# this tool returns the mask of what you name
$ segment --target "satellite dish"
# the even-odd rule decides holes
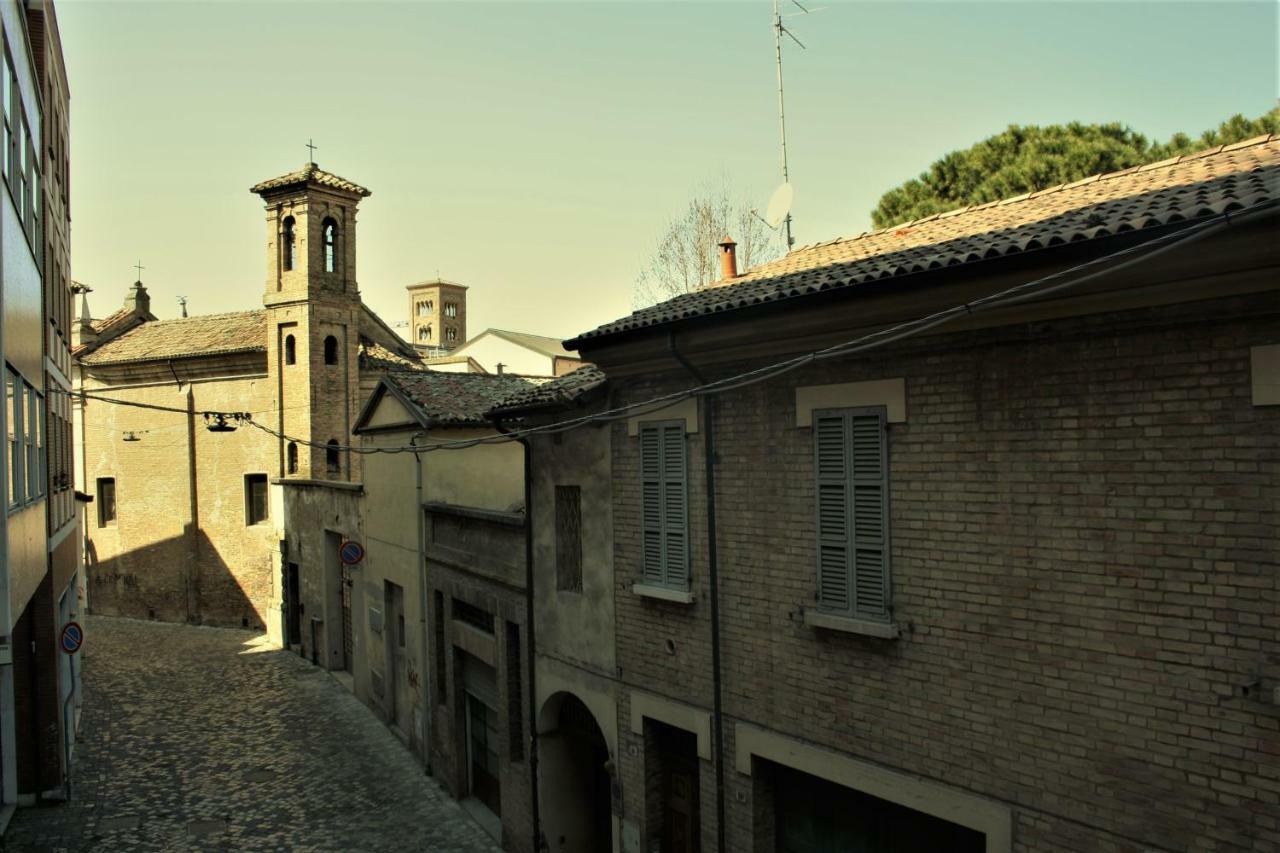
[[[765,219],[771,228],[776,229],[785,221],[791,210],[794,196],[792,185],[788,182],[784,182],[776,189],[771,197],[767,207]]]

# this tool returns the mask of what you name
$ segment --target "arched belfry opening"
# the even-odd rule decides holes
[[[326,217],[322,223],[323,263],[323,268],[326,273],[333,273],[337,271],[338,265],[338,226],[336,220],[331,217]]]
[[[544,829],[547,838],[555,838],[559,844],[555,849],[564,853],[598,853],[612,850],[612,764],[607,740],[594,715],[581,699],[567,692],[559,692],[549,697],[539,713],[539,788]]]
[[[281,266],[284,271],[293,271],[295,264],[296,240],[296,219],[290,214],[283,219],[281,230]]]

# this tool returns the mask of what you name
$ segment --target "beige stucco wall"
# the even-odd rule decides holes
[[[498,373],[497,364],[502,362],[505,373],[539,376],[554,376],[554,365],[552,357],[535,351],[492,334],[484,333],[452,351],[450,355],[465,355],[471,357],[489,373]]]
[[[532,501],[536,511],[532,520],[535,597],[539,655],[563,659],[611,675],[616,666],[610,442],[611,430],[586,428],[571,433],[573,440],[557,443],[551,437],[534,440]],[[555,486],[576,484],[581,490],[581,535],[583,586],[582,592],[557,591],[556,569]]]
[[[524,499],[523,476],[523,449],[519,443],[512,441],[499,444],[477,446],[463,450],[443,450],[424,454],[425,500],[478,508],[506,511],[521,508]],[[499,435],[493,429],[433,429],[426,441],[455,441]]]

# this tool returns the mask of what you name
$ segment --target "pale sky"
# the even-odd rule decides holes
[[[392,324],[407,316],[404,285],[438,275],[469,285],[469,333],[492,326],[566,338],[630,312],[633,281],[663,229],[698,187],[721,176],[762,210],[780,178],[770,0],[715,2],[126,2],[60,0],[58,12],[71,85],[73,276],[95,288],[89,300],[97,317],[119,307],[140,258],[156,315],[174,317],[182,294],[195,314],[260,308],[266,267],[264,213],[250,185],[302,166],[312,137],[320,166],[369,188],[359,216],[358,279],[365,301]],[[881,193],[926,168],[936,157],[1016,124],[1121,121],[1152,137],[1201,132],[1237,111],[1254,118],[1276,105],[1278,11],[1275,3],[898,2],[864,3],[812,0],[824,10],[787,21],[808,49],[785,45],[788,128],[797,245],[860,233]]]

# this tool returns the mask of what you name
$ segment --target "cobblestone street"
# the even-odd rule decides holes
[[[4,839],[5,851],[365,850],[497,851],[498,847],[423,770],[416,757],[357,700],[326,673],[294,655],[268,647],[261,635],[238,631],[94,617],[86,623],[84,716],[73,768],[73,798],[68,804],[18,810]]]

